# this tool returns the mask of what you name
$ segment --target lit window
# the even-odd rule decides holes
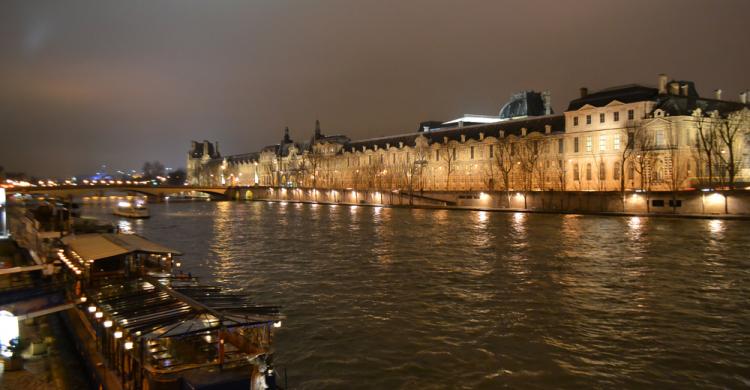
[[[613,115],[613,121],[619,121],[619,112],[614,112]]]
[[[605,135],[600,135],[599,138],[599,151],[604,151],[606,150],[607,136]]]
[[[604,113],[600,113],[599,117],[600,121],[600,123],[604,123],[605,121],[605,115]]]
[[[665,142],[664,137],[664,131],[662,130],[657,130],[655,134],[655,139],[657,147],[658,146],[663,146]]]
[[[620,150],[620,136],[621,135],[617,134],[614,136],[613,143],[613,149],[616,150]]]
[[[586,152],[591,152],[592,150],[592,136],[587,136],[586,139]]]
[[[586,115],[586,124],[591,124],[591,115]]]

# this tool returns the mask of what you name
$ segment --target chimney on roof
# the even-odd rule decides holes
[[[675,82],[671,82],[670,84],[669,82],[669,93],[673,95],[679,95],[680,89],[679,83]]]
[[[667,94],[667,90],[668,76],[665,74],[659,74],[658,79],[658,93],[661,94]]]
[[[682,84],[681,86],[680,84],[681,95],[684,96],[688,96],[688,88],[689,88],[688,84]]]
[[[544,107],[544,115],[551,115],[552,113],[551,100],[551,93],[548,91],[544,91],[542,92],[542,96]]]
[[[580,90],[580,97],[583,98],[587,96],[588,94],[588,89],[585,87],[581,87]]]
[[[460,138],[462,143],[465,142],[466,138],[465,134],[461,134]]]
[[[715,99],[717,100],[721,100],[722,91],[721,89],[717,89],[714,91],[715,95]]]
[[[500,138],[502,138],[506,135],[505,134],[504,130],[500,130],[498,134],[499,139]]]
[[[742,104],[747,104],[748,100],[747,101],[748,96],[748,92],[747,90],[742,92],[739,95],[739,99]]]

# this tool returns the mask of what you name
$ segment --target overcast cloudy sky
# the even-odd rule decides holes
[[[286,125],[295,139],[310,137],[316,117],[322,121],[324,133],[342,133],[355,139],[414,131],[421,120],[448,120],[464,113],[495,114],[512,93],[523,89],[550,90],[555,110],[560,113],[583,85],[592,90],[631,82],[655,85],[657,73],[695,81],[701,95],[722,87],[725,98],[736,99],[739,91],[750,88],[749,1],[559,1],[441,1],[435,0],[249,1],[4,1],[0,2],[0,163],[6,170],[58,176],[92,172],[105,162],[111,169],[140,168],[144,160],[161,160],[168,166],[183,167],[190,139],[218,140],[223,154],[250,152],[279,140]]]

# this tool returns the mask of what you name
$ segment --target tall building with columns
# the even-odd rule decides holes
[[[676,80],[660,74],[655,87],[634,84],[614,87],[592,92],[582,87],[579,97],[569,103],[564,114],[553,114],[548,92],[524,91],[513,95],[500,109],[498,115],[466,114],[448,122],[423,122],[415,132],[353,141],[344,135],[325,136],[318,121],[310,138],[295,141],[287,128],[278,144],[268,146],[257,152],[221,157],[216,144],[193,142],[187,162],[189,184],[237,186],[268,186],[387,190],[451,191],[582,191],[671,190],[746,185],[750,179],[750,147],[748,133],[750,110],[745,91],[735,100],[724,99],[719,89],[710,97],[700,96],[693,82]]]

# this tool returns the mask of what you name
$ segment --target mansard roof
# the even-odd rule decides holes
[[[737,102],[721,100],[701,98],[697,98],[692,96],[660,95],[654,110],[661,109],[670,116],[691,115],[696,108],[700,108],[705,113],[718,110],[721,115],[740,110],[744,107],[750,108],[750,105]]]
[[[398,147],[401,141],[405,146],[414,147],[416,138],[421,135],[427,138],[430,143],[443,143],[445,137],[449,140],[460,141],[463,134],[466,139],[480,140],[479,134],[483,133],[485,137],[497,137],[502,130],[505,136],[512,135],[521,136],[522,128],[526,128],[528,133],[535,132],[545,133],[545,126],[549,125],[553,133],[565,132],[565,119],[563,115],[550,115],[493,123],[459,127],[457,126],[433,130],[426,132],[419,132],[362,140],[349,143],[346,147],[346,151],[356,150],[361,151],[363,147],[373,150],[375,146],[385,149],[388,144],[392,147]]]
[[[586,105],[590,105],[596,107],[603,107],[615,100],[625,103],[631,103],[640,101],[655,100],[658,96],[658,88],[648,87],[636,84],[630,84],[628,85],[620,86],[608,88],[595,92],[589,94],[585,96],[571,101],[568,107],[568,111],[575,111]]]
[[[260,154],[258,151],[253,153],[249,153],[227,156],[226,159],[229,163],[247,163],[257,161],[259,160]]]

